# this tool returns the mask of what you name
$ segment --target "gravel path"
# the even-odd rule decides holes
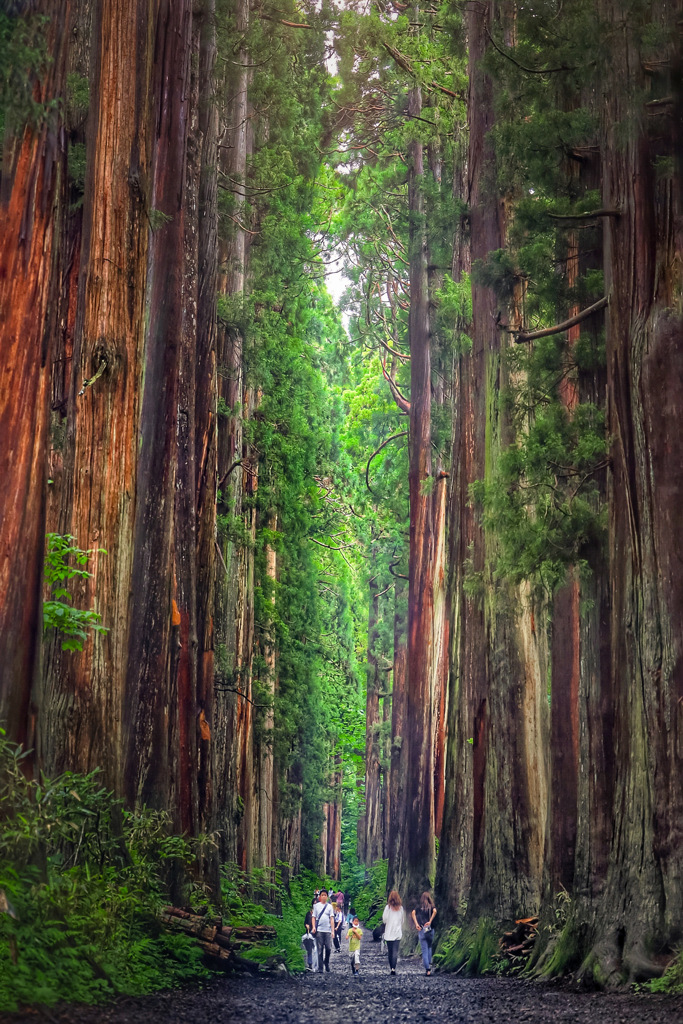
[[[202,990],[166,993],[134,999],[128,998],[106,1008],[70,1007],[44,1016],[37,1012],[3,1019],[8,1022],[47,1021],[63,1024],[214,1024],[237,1020],[249,1024],[391,1024],[408,1021],[448,1024],[683,1024],[683,998],[621,994],[578,994],[554,987],[493,978],[467,979],[445,974],[426,977],[419,957],[399,960],[397,975],[391,978],[387,960],[368,931],[365,935],[361,952],[361,976],[352,978],[345,943],[340,953],[332,952],[330,974],[310,973],[294,978],[269,974],[219,978]]]

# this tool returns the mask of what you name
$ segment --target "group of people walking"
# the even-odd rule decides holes
[[[305,918],[305,933],[301,940],[306,952],[306,970],[322,972],[330,972],[329,962],[332,948],[340,952],[344,922],[344,893],[330,893],[323,889],[316,892]],[[395,975],[400,944],[406,923],[406,913],[397,890],[391,890],[382,916],[384,941],[386,945],[391,975]],[[430,893],[425,891],[410,914],[418,935],[426,976],[431,975],[433,934],[433,924],[437,911]],[[360,949],[363,931],[354,909],[350,908],[346,919],[350,966],[354,976],[360,973]]]
[[[301,940],[306,952],[307,970],[329,971],[329,961],[333,945],[336,952],[340,952],[344,920],[344,896],[342,892],[329,894],[325,888],[316,892],[305,918],[305,933]],[[328,899],[331,894],[332,900]]]
[[[382,917],[384,925],[384,940],[386,944],[391,975],[395,975],[400,944],[406,921],[405,911],[399,893],[395,890],[391,890]],[[433,936],[433,922],[437,912],[434,902],[429,891],[424,891],[419,903],[410,913],[419,938],[423,963],[426,975],[431,975]]]

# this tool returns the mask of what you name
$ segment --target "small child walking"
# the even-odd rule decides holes
[[[354,916],[351,926],[348,930],[347,936],[349,944],[349,954],[350,964],[353,975],[359,975],[360,953],[360,948],[362,936],[362,930],[360,926],[358,917]]]

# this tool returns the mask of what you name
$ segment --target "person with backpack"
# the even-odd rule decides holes
[[[405,918],[405,913],[400,896],[396,890],[391,890],[382,917],[385,927],[384,934],[389,960],[391,975],[395,975],[399,949]]]
[[[321,889],[319,900],[313,908],[314,926],[314,933],[316,937],[318,956],[318,972],[322,974],[324,966],[326,973],[330,971],[329,962],[335,930],[334,916],[331,904],[329,903],[327,890]]]
[[[431,975],[432,953],[433,934],[432,927],[433,921],[437,911],[430,893],[426,890],[422,895],[419,905],[412,912],[412,918],[418,933],[425,972],[427,976]]]

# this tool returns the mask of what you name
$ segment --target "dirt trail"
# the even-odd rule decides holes
[[[467,979],[445,974],[426,977],[419,957],[399,960],[397,975],[391,978],[387,959],[368,931],[364,938],[361,954],[361,976],[352,978],[346,947],[331,956],[329,974],[308,973],[294,978],[270,974],[221,978],[211,982],[205,989],[126,999],[106,1008],[69,1007],[44,1018],[39,1012],[3,1019],[8,1021],[55,1021],[61,1024],[215,1024],[238,1020],[248,1024],[393,1024],[404,1021],[446,1024],[683,1024],[683,997],[673,998],[625,994],[579,994],[548,986],[494,978]]]

